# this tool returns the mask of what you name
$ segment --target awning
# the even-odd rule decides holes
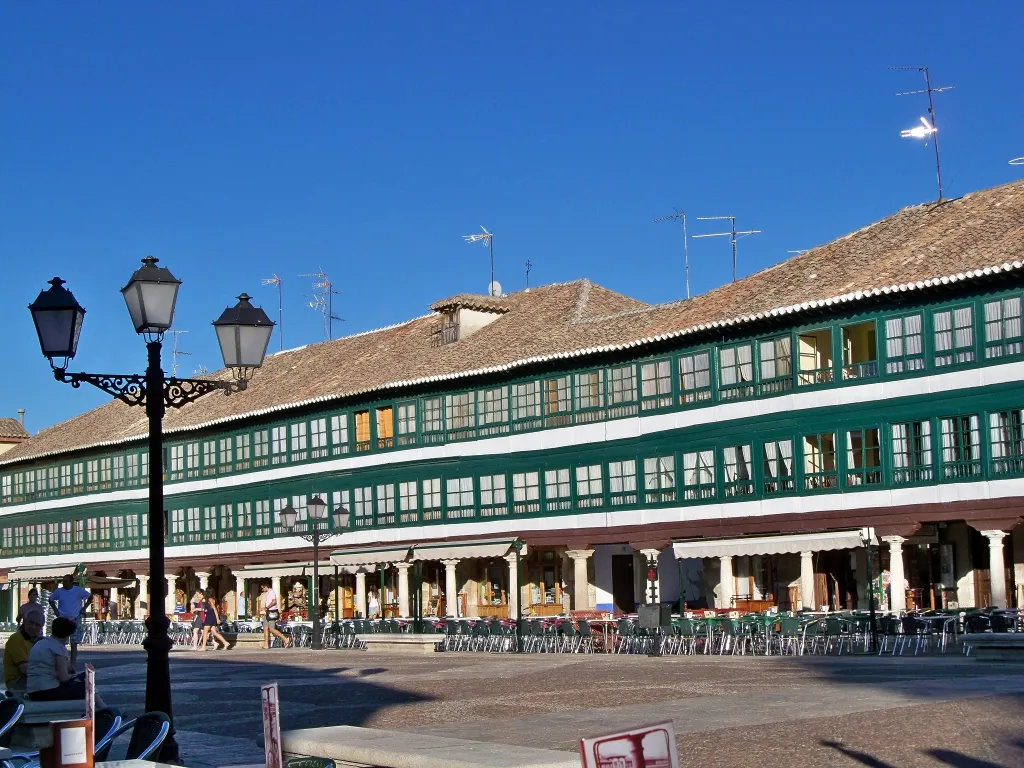
[[[92,589],[127,588],[131,588],[137,585],[137,580],[133,578],[129,579],[125,579],[114,577],[87,575],[85,578],[85,587]]]
[[[11,568],[8,573],[8,581],[20,580],[25,581],[43,581],[60,580],[66,575],[71,574],[77,578],[79,574],[81,565],[76,562],[48,566],[19,568]]]
[[[513,545],[518,539],[500,539],[496,540],[478,540],[462,542],[440,542],[432,544],[414,545],[412,556],[413,561],[476,558],[492,558],[503,557],[513,552]],[[521,553],[524,557],[527,553],[527,548],[523,543]]]
[[[343,550],[332,552],[330,556],[330,561],[333,565],[344,566],[361,566],[406,561],[411,545],[406,545]]]
[[[864,546],[859,530],[795,534],[727,539],[706,539],[678,542],[673,543],[674,558],[681,559],[728,556],[744,556],[798,553],[806,551],[824,551],[854,549]]]

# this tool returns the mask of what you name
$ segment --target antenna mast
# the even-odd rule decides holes
[[[276,285],[279,303],[279,319],[277,327],[279,338],[279,347],[282,352],[284,348],[283,341],[283,315],[282,292],[282,280],[275,272],[271,278],[263,279],[262,282],[263,285]]]
[[[494,271],[493,239],[494,235],[481,225],[482,234],[475,234],[462,237],[468,243],[482,242],[489,248],[490,256],[490,282],[488,288],[488,295],[492,296],[501,294],[500,290],[496,291],[496,287]]]
[[[674,208],[675,214],[654,219],[654,222],[660,222],[677,220],[681,219],[682,223],[684,246],[684,265],[686,296],[687,300],[691,297],[690,290],[688,251],[687,220],[685,212]]]
[[[178,367],[178,363],[177,359],[179,355],[186,356],[191,356],[191,352],[183,351],[178,349],[178,336],[182,334],[186,334],[190,331],[173,329],[169,332],[172,334],[172,376],[176,376]]]
[[[528,259],[525,263],[526,283],[526,288],[529,288],[529,275],[533,265],[531,260]]]
[[[944,198],[941,171],[937,126],[932,94],[952,89],[956,86],[948,86],[933,88],[930,84],[930,75],[928,66],[895,66],[888,69],[895,71],[918,71],[924,74],[926,88],[922,90],[896,93],[895,96],[916,95],[926,93],[928,98],[928,111],[930,119],[930,125],[922,119],[923,128],[919,127],[902,132],[901,137],[924,138],[932,137],[934,145],[935,159],[938,188],[938,202],[942,202]]]
[[[710,217],[695,217],[699,220],[729,220],[731,227],[730,231],[726,232],[694,235],[694,239],[701,238],[723,236],[729,236],[732,249],[732,281],[735,282],[737,271],[737,243],[738,237],[753,235],[762,232],[758,230],[736,231],[735,216],[712,216]]]
[[[332,283],[321,267],[318,267],[318,271],[314,273],[307,273],[299,274],[300,277],[311,277],[315,279],[312,285],[314,293],[306,295],[310,298],[308,305],[311,309],[321,312],[323,319],[325,340],[331,340],[333,336],[333,321],[343,322],[344,318],[337,317],[333,313],[333,296],[339,293],[333,289]]]

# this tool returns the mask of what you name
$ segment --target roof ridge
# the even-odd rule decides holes
[[[580,322],[589,300],[591,285],[590,279],[583,278],[580,283],[579,291],[577,296],[577,300],[570,318],[570,324],[576,324]]]

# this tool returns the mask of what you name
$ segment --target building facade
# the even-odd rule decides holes
[[[217,592],[229,616],[256,613],[260,583],[273,583],[296,613],[309,607],[312,546],[281,529],[279,511],[291,504],[303,519],[313,494],[351,511],[351,526],[325,546],[319,589],[329,616],[366,615],[368,595],[377,594],[388,615],[409,615],[417,595],[428,614],[473,616],[548,615],[568,610],[630,611],[649,596],[648,561],[658,562],[654,599],[725,608],[866,607],[872,582],[890,609],[1024,604],[1024,528],[1018,528],[1024,491],[1024,337],[1021,325],[1024,267],[1024,184],[1014,183],[943,203],[910,207],[868,227],[696,298],[653,307],[582,280],[493,297],[461,294],[431,305],[429,314],[391,327],[272,355],[247,391],[228,397],[207,397],[167,416],[165,465],[169,613],[200,586]],[[13,611],[27,589],[78,568],[95,575],[137,579],[137,588],[111,592],[122,617],[146,613],[147,465],[144,417],[114,402],[38,433],[0,458],[0,568],[8,579],[0,610]]]

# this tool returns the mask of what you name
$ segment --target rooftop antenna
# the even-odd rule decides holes
[[[262,282],[263,285],[276,285],[279,303],[279,320],[277,326],[279,337],[280,350],[283,351],[283,315],[282,292],[282,279],[274,272],[271,278],[263,279]]]
[[[483,242],[485,246],[489,248],[490,254],[490,282],[488,288],[489,295],[493,296],[500,295],[500,290],[495,294],[495,287],[501,287],[495,282],[494,271],[493,242],[493,234],[481,225],[482,234],[477,234],[462,236],[467,243]]]
[[[926,89],[893,94],[897,96],[928,94],[928,110],[930,121],[922,117],[919,121],[923,124],[901,132],[901,137],[907,138],[924,139],[933,138],[938,187],[938,203],[943,201],[943,194],[937,126],[932,94],[954,89],[956,86],[948,86],[933,88],[930,84],[929,68],[925,66],[895,66],[888,69],[895,71],[917,71],[923,73],[926,85]]]
[[[333,296],[339,293],[333,289],[332,283],[321,267],[318,267],[318,271],[314,273],[307,273],[299,274],[300,277],[311,277],[315,279],[312,285],[314,292],[306,295],[311,299],[307,304],[310,308],[320,312],[323,317],[325,340],[331,340],[333,336],[333,321],[344,322],[343,318],[338,317],[333,314]]]
[[[729,220],[731,227],[729,232],[702,234],[694,235],[695,239],[700,238],[722,236],[730,236],[730,240],[732,249],[732,281],[735,282],[737,271],[737,238],[760,233],[760,230],[736,231],[735,216],[712,216],[710,217],[695,217],[699,220]]]
[[[1009,161],[1008,160],[1008,164],[1016,166],[1024,165],[1024,156],[1021,157],[1014,158]]]
[[[787,253],[797,255],[801,254],[806,253],[808,249],[797,249],[795,250],[787,250]]]
[[[688,254],[688,243],[686,213],[674,208],[675,214],[654,219],[654,222],[672,221],[681,219],[684,244],[684,265],[686,296],[687,300],[691,297],[690,292],[689,267]]]
[[[533,265],[531,260],[528,259],[525,263],[526,283],[526,288],[529,289],[529,276]]]
[[[172,334],[172,376],[176,376],[178,367],[178,356],[191,356],[191,352],[183,351],[178,349],[178,337],[183,334],[187,334],[190,331],[173,329],[169,332]]]

